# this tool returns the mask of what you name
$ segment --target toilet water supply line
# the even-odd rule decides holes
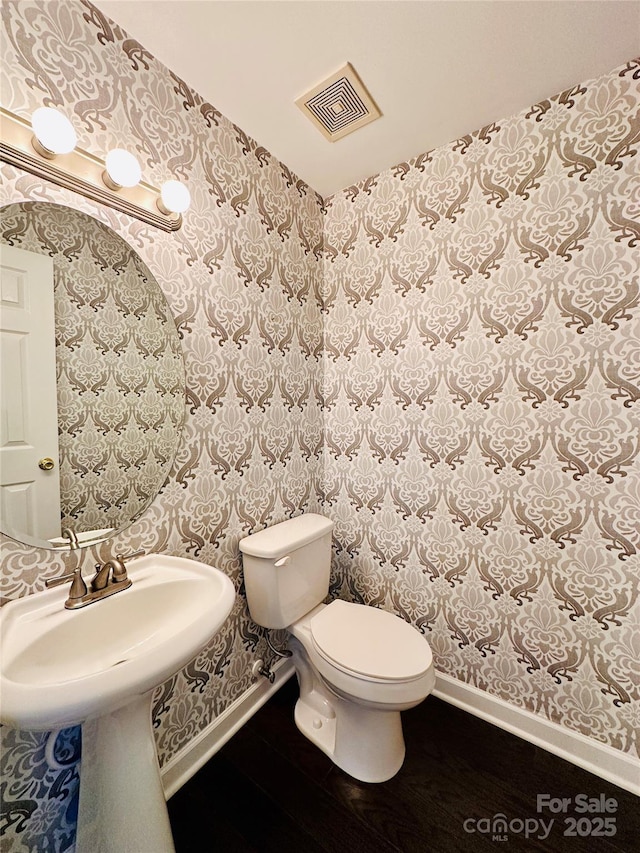
[[[260,659],[254,664],[253,671],[252,669],[254,675],[261,675],[266,678],[272,685],[275,680],[275,673],[271,670],[270,666]],[[272,653],[278,658],[288,658],[292,656],[292,652],[288,649],[281,650],[274,646],[267,631],[265,631],[265,638],[268,646]]]

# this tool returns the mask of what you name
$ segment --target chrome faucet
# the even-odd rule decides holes
[[[73,572],[45,581],[45,585],[50,588],[71,580],[71,586],[68,598],[65,602],[65,609],[77,609],[107,597],[130,587],[133,583],[128,577],[125,565],[125,561],[144,555],[146,551],[142,549],[127,555],[119,554],[102,564],[95,564],[96,573],[90,582],[88,589],[78,566]]]

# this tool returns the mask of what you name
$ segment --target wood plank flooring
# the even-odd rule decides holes
[[[640,799],[537,747],[433,697],[403,715],[407,755],[401,772],[389,782],[372,785],[358,782],[339,770],[326,756],[298,732],[293,717],[298,685],[294,677],[168,802],[177,853],[314,853],[324,851],[331,853],[460,853],[491,850],[546,851],[553,853],[640,853]],[[492,834],[465,832],[463,822],[492,818],[499,812],[515,824],[505,840],[492,839]],[[576,813],[575,796],[581,794],[594,798],[603,794],[618,801],[615,814]],[[572,798],[565,813],[536,812],[536,795],[546,793],[556,798]],[[595,818],[614,817],[615,836],[593,836],[592,830],[610,831]],[[564,832],[572,829],[570,818],[581,819],[574,828],[589,835],[566,836]],[[531,821],[555,819],[549,831]],[[518,821],[530,821],[529,839]]]

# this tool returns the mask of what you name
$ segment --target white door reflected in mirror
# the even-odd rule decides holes
[[[44,541],[61,535],[61,526],[55,354],[53,262],[51,258],[3,244],[0,251],[0,402],[0,504],[6,532],[17,531]]]

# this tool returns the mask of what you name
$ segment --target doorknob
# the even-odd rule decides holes
[[[54,460],[49,457],[45,457],[40,459],[38,463],[38,467],[44,471],[48,471],[52,470],[55,466]]]

